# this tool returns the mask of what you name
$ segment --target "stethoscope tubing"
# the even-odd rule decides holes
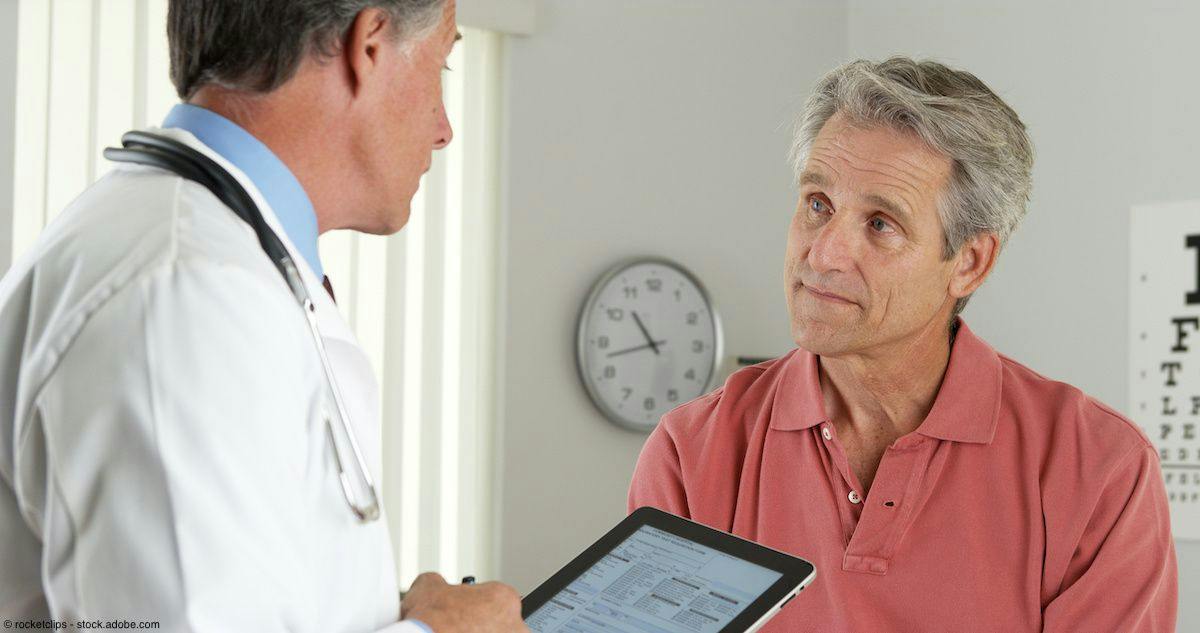
[[[359,503],[341,456],[338,442],[334,435],[333,422],[326,417],[327,428],[332,446],[340,484],[348,505],[361,522],[377,521],[381,513],[378,493],[365,458],[349,420],[349,416],[318,327],[315,305],[290,254],[265,220],[250,195],[231,174],[208,156],[173,139],[142,131],[130,131],[122,136],[122,148],[106,148],[103,155],[114,162],[131,163],[163,169],[204,186],[253,229],[264,252],[281,275],[302,309],[328,385],[342,430],[349,444],[368,497],[364,504]]]

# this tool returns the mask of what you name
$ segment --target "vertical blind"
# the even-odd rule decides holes
[[[335,231],[320,237],[321,260],[336,285],[341,309],[369,357],[382,387],[384,473],[380,479],[402,587],[421,571],[436,570],[452,579],[469,573],[482,577],[494,576],[491,529],[493,515],[492,465],[497,297],[497,161],[500,35],[467,28],[444,76],[445,101],[456,139],[436,156],[413,203],[412,220],[399,234],[387,237]],[[19,0],[16,93],[12,242],[13,261],[26,252],[44,226],[80,192],[111,168],[101,153],[127,129],[158,125],[177,100],[169,81],[165,32],[166,0]]]
[[[437,153],[413,203],[410,222],[398,235],[383,237],[338,230],[321,237],[321,256],[328,275],[337,285],[342,309],[381,378],[384,427],[384,499],[397,552],[399,579],[406,586],[420,571],[436,570],[453,579],[469,573],[483,578],[495,575],[492,551],[494,434],[498,244],[497,161],[500,35],[486,31],[463,28],[464,37],[448,61],[449,70],[444,76],[444,99],[455,136],[449,147]]]
[[[117,142],[122,131],[161,121],[176,99],[169,81],[165,33],[166,1],[159,0],[20,0],[18,9],[17,88],[15,147],[20,148],[15,160],[12,258],[21,257],[46,223],[88,185],[109,169],[101,154],[104,147]]]

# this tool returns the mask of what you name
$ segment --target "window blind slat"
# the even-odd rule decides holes
[[[92,0],[50,0],[50,53],[48,94],[46,107],[48,121],[46,141],[44,222],[48,222],[90,183],[88,169],[91,152],[91,132],[89,123],[93,120],[88,106],[91,102],[91,76]]]
[[[135,104],[135,60],[137,31],[136,4],[125,0],[98,0],[96,37],[104,46],[93,45],[94,57],[94,94],[95,106],[91,145],[92,167],[89,177],[94,180],[111,170],[113,164],[102,157],[104,147],[119,145],[121,134],[137,125],[134,118]]]
[[[443,325],[444,315],[442,299],[445,288],[445,266],[444,257],[446,186],[447,161],[445,153],[435,153],[430,171],[425,176],[422,187],[425,191],[426,206],[421,216],[411,219],[422,224],[425,255],[423,263],[424,283],[421,308],[425,325],[420,343],[423,355],[421,384],[422,420],[420,515],[420,539],[419,563],[423,569],[438,569],[440,561],[438,555],[444,535],[440,526],[440,508],[443,496],[443,483],[440,476],[440,454],[444,434],[441,392],[444,386],[442,367],[447,360],[442,355],[442,346],[446,332]]]
[[[166,33],[166,22],[168,3],[164,0],[145,0],[145,18],[143,36],[145,44],[145,53],[144,64],[145,70],[144,115],[146,119],[143,125],[160,126],[169,111],[179,100],[169,77],[169,51]]]
[[[17,87],[14,139],[16,149],[13,180],[14,198],[12,233],[12,257],[14,261],[30,247],[45,224],[45,178],[50,59],[50,27],[51,3],[23,1],[19,7]]]
[[[443,340],[442,351],[442,389],[440,477],[442,488],[447,492],[440,497],[438,567],[451,577],[462,576],[460,568],[459,500],[463,495],[460,482],[461,470],[470,466],[462,460],[462,415],[463,383],[462,332],[464,320],[470,318],[463,314],[463,240],[464,220],[463,197],[463,158],[469,135],[463,116],[464,83],[471,69],[463,67],[463,45],[455,48],[448,62],[449,67],[457,70],[443,73],[443,98],[448,117],[457,126],[455,139],[444,151],[444,202],[441,215],[444,220],[442,306]]]
[[[462,228],[463,293],[462,390],[461,454],[464,466],[458,488],[462,493],[460,501],[460,558],[468,571],[485,578],[494,577],[493,542],[499,532],[490,527],[499,524],[493,494],[496,427],[498,404],[496,387],[498,302],[499,238],[500,226],[498,188],[500,97],[499,70],[502,38],[498,33],[471,29],[463,43],[465,77],[462,96],[463,160],[463,219]]]

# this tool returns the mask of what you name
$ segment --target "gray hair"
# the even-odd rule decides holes
[[[211,84],[258,93],[271,92],[291,79],[306,56],[314,53],[328,57],[339,51],[348,29],[362,10],[375,7],[387,10],[392,20],[393,36],[400,41],[418,40],[439,23],[446,0],[169,0],[167,27],[170,56],[170,76],[180,98],[188,101],[202,85]]]
[[[914,133],[934,150],[951,159],[953,173],[946,189],[939,198],[938,210],[944,229],[943,258],[950,259],[968,239],[983,233],[995,233],[1002,248],[1025,215],[1032,185],[1033,149],[1025,127],[1015,112],[973,74],[930,61],[917,61],[904,57],[893,57],[881,62],[858,60],[836,68],[820,80],[796,124],[791,160],[798,176],[803,169],[816,137],[827,121],[839,112],[855,125],[884,126]],[[961,313],[970,296],[957,300],[953,315]]]

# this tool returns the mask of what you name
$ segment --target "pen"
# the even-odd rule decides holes
[[[466,585],[472,585],[476,584],[476,578],[473,576],[466,576],[461,579],[461,584]],[[402,602],[408,592],[400,591],[400,598]]]

